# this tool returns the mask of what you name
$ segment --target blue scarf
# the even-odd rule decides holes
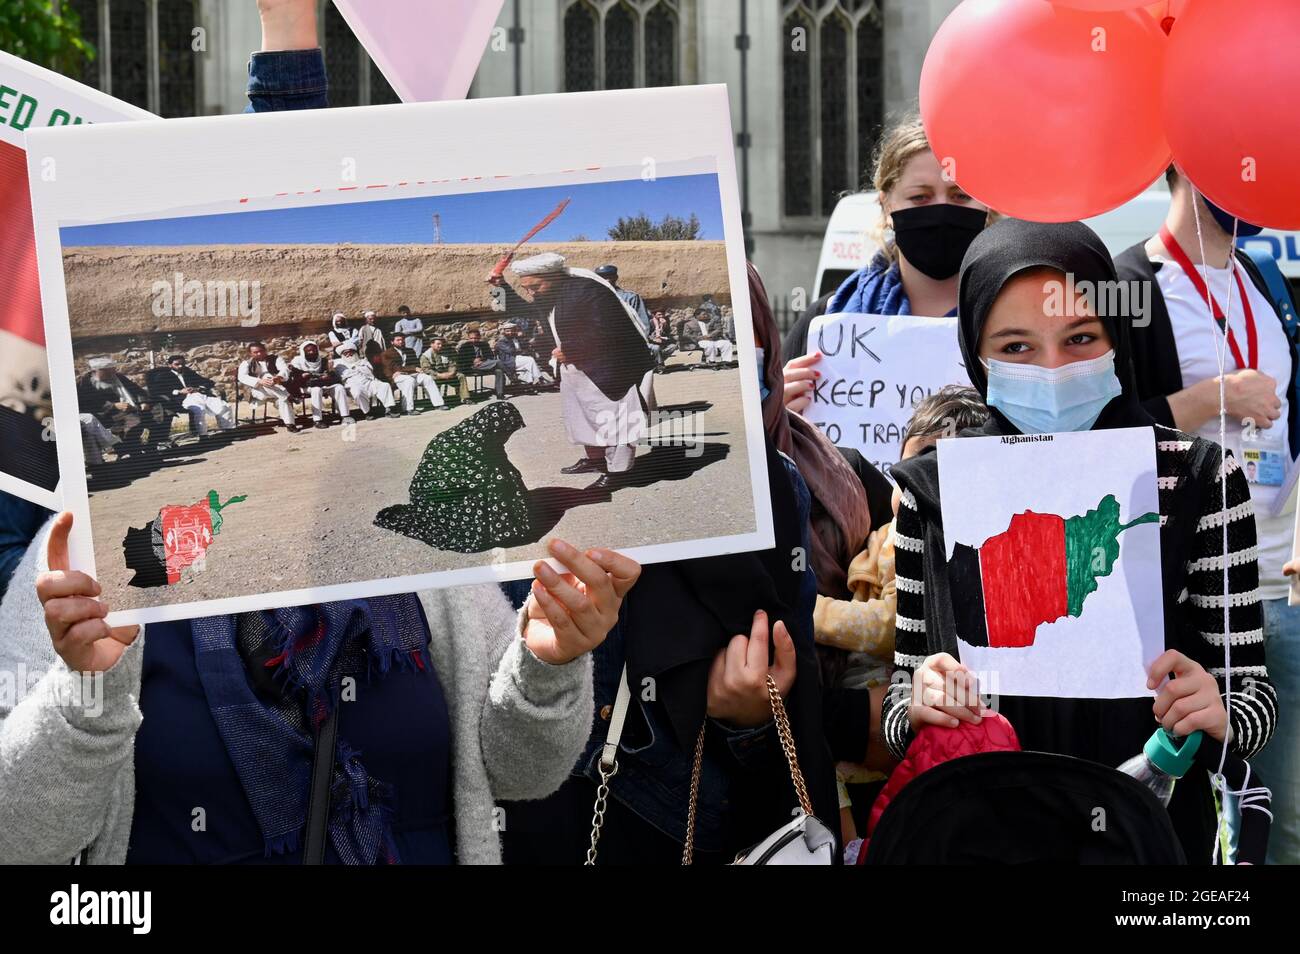
[[[878,252],[868,266],[853,273],[836,290],[826,308],[826,314],[838,314],[842,313],[876,315],[912,315],[910,303],[902,283],[900,267],[897,263],[890,264],[883,254]],[[955,308],[948,315],[956,315]]]
[[[417,597],[409,595],[345,601],[191,620],[196,666],[212,714],[262,834],[266,855],[298,852],[306,825],[315,732],[337,702],[344,676],[368,683],[385,677],[393,668],[425,670],[431,663],[428,653],[429,633]],[[328,838],[343,864],[395,863],[399,860],[391,832],[391,787],[368,776],[358,754],[339,736],[331,790]]]

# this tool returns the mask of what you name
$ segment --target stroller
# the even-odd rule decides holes
[[[1187,862],[1166,808],[1148,787],[1114,768],[1066,755],[1021,751],[1010,726],[998,717],[979,730],[964,724],[960,729],[926,728],[916,764],[899,767],[917,773],[897,780],[899,785],[873,808],[870,835],[859,864],[1183,864]],[[1262,864],[1268,839],[1267,790],[1242,759],[1230,753],[1223,759],[1224,783],[1229,790],[1250,790],[1231,826],[1235,846],[1227,851],[1230,859]],[[1207,737],[1196,754],[1196,763],[1213,774],[1219,770],[1222,746]],[[964,754],[972,746],[990,747],[990,736],[1001,733],[991,746],[999,750]]]
[[[1168,814],[1157,798],[1140,783],[1112,768],[1072,757],[1039,752],[999,751],[961,757],[926,770],[901,789],[881,815],[867,846],[865,864],[1185,864],[1185,858]]]

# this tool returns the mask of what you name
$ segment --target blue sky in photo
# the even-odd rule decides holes
[[[434,242],[432,214],[440,214],[443,243],[514,243],[567,196],[572,200],[566,210],[534,239],[538,242],[566,242],[580,235],[592,241],[604,240],[619,217],[645,213],[656,223],[668,214],[688,218],[693,212],[702,223],[701,239],[722,240],[723,234],[719,187],[715,173],[643,179],[634,179],[451,195],[376,200],[339,204],[64,227],[60,232],[63,246],[160,246],[312,243],[401,244]]]

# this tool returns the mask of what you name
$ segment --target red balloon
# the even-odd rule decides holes
[[[1150,0],[1047,0],[1055,5],[1071,9],[1089,11],[1128,11],[1149,5]]]
[[[1300,176],[1295,157],[1300,143],[1300,118],[1287,102],[1288,95],[1300,86],[1300,62],[1294,46],[1300,33],[1300,4],[1293,0],[1252,0],[1247,16],[1241,4],[1232,0],[1197,0],[1183,13],[1169,39],[1162,98],[1165,129],[1176,161],[1193,183],[1214,203],[1247,222],[1285,230],[1300,230]]]
[[[1158,91],[1168,38],[1144,11],[1088,13],[1033,0],[964,0],[940,26],[927,52],[920,80],[920,110],[934,153],[954,179],[973,196],[1005,214],[1038,221],[1069,221],[1098,215],[1119,206],[1140,193],[1163,173],[1171,156],[1161,127]]]
[[[1167,33],[1171,32],[1174,23],[1183,13],[1189,0],[1159,0],[1159,2],[1148,4],[1145,9]]]

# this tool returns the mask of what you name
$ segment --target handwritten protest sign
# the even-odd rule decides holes
[[[858,449],[866,459],[886,474],[900,456],[908,424],[916,404],[945,385],[970,383],[959,351],[956,318],[838,314],[815,318],[809,329],[808,352],[819,350],[824,357],[814,366],[821,372],[805,417],[822,429],[835,445]]]
[[[1103,699],[1152,696],[1146,683],[1148,667],[1165,648],[1155,439],[1151,428],[1124,428],[1075,433],[998,436],[940,440],[937,450],[948,580],[960,661],[978,674],[981,690],[995,695]]]

